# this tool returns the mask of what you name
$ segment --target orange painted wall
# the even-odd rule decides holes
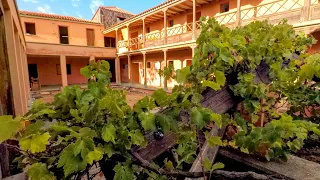
[[[318,31],[312,34],[312,35],[316,40],[317,38],[317,43],[312,46],[309,51],[311,53],[319,53],[320,51],[320,31]]]
[[[80,23],[64,21],[60,20],[43,19],[37,18],[27,17],[21,16],[21,22],[25,32],[25,22],[35,23],[36,35],[26,35],[26,41],[29,42],[52,43],[56,44],[60,44],[59,33],[59,26],[68,26],[69,44],[74,45],[87,46],[87,42],[86,29],[94,29],[95,35],[95,46],[100,47],[104,47],[104,36],[102,32],[104,30],[103,25],[97,25]]]
[[[59,57],[28,57],[28,64],[37,64],[39,81],[41,85],[61,85],[61,75],[57,75],[57,69],[56,65],[61,63]],[[87,79],[80,74],[80,69],[88,64],[89,60],[90,59],[85,59],[83,58],[79,59],[71,58],[73,59],[67,58],[66,62],[67,64],[71,64],[71,75],[67,75],[68,80],[68,84],[77,84],[86,83]]]

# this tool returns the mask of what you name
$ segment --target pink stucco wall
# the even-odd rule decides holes
[[[28,64],[37,64],[38,71],[39,81],[41,85],[60,85],[62,84],[61,79],[61,75],[57,75],[57,64],[60,64],[60,60],[59,57],[28,57]],[[68,84],[77,84],[86,83],[87,79],[80,74],[80,69],[88,64],[89,60],[90,59],[82,58],[69,58],[67,57],[66,63],[71,65],[71,75],[67,75],[68,80]]]

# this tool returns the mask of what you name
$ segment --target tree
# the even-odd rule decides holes
[[[116,179],[164,179],[168,176],[172,177],[231,176],[227,171],[219,170],[225,166],[221,163],[213,163],[203,158],[204,171],[193,173],[183,171],[183,165],[193,163],[199,144],[198,135],[203,131],[210,145],[230,146],[247,153],[257,154],[268,159],[279,158],[285,159],[288,153],[300,149],[310,134],[320,135],[319,125],[309,120],[319,119],[319,84],[317,80],[320,76],[320,56],[307,54],[307,48],[314,43],[314,39],[294,31],[293,27],[284,22],[274,25],[257,21],[240,28],[232,29],[220,25],[212,18],[202,17],[201,33],[197,41],[198,46],[191,66],[176,71],[175,78],[180,85],[174,87],[172,93],[168,95],[164,90],[160,89],[140,100],[132,108],[126,103],[125,92],[106,87],[110,81],[109,63],[105,62],[92,63],[80,71],[89,81],[87,90],[82,90],[78,86],[66,87],[55,98],[53,103],[45,104],[39,101],[34,102],[32,108],[23,118],[1,117],[0,142],[10,138],[18,139],[20,147],[11,147],[22,153],[18,160],[21,166],[27,169],[27,174],[33,180],[44,179],[79,179],[83,176],[88,175],[88,171],[94,164],[99,163],[106,176]],[[148,142],[144,135],[153,131],[157,137],[161,133],[175,132],[178,146],[172,149],[174,159],[165,159],[163,168],[157,162],[149,162],[145,160],[134,151],[136,146],[145,146]],[[228,87],[232,93],[242,99],[242,103],[229,114],[218,114],[201,106],[202,93],[207,87],[217,91],[224,86]],[[211,124],[221,127],[229,126],[233,131],[229,139],[223,140],[219,137],[209,135],[207,127]],[[262,66],[268,69],[268,80],[264,82],[254,81],[256,72]],[[279,107],[290,104],[290,110],[282,114],[278,112]],[[250,172],[241,174],[246,177],[268,177]],[[190,118],[186,120],[181,119],[181,113],[187,114]],[[305,109],[312,112],[305,116]],[[30,125],[24,126],[27,121]]]

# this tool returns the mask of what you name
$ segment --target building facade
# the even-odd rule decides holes
[[[20,19],[16,2],[11,0],[2,0],[0,3],[0,73],[1,71],[0,80],[0,115],[5,115],[9,114],[17,116],[21,116],[27,113],[30,96],[28,73],[26,57],[26,46],[25,39],[22,27],[20,23]]]
[[[68,16],[63,16],[51,14],[38,13],[34,12],[20,11],[21,21],[26,41],[29,78],[32,90],[38,90],[45,87],[52,86],[65,86],[75,84],[85,84],[88,80],[83,77],[80,73],[80,69],[88,64],[92,60],[108,60],[111,66],[111,69],[115,67],[114,61],[116,54],[115,42],[110,45],[110,38],[104,36],[102,32],[104,28],[102,24],[91,21]]]
[[[298,30],[303,31],[308,34],[312,34],[315,38],[320,37],[318,30],[320,26],[320,5],[318,0],[168,0],[168,1],[110,27],[105,29],[104,34],[116,36],[117,52],[116,64],[119,64],[116,68],[117,72],[121,72],[117,76],[117,83],[135,83],[159,87],[172,87],[176,84],[172,79],[165,83],[157,72],[172,63],[175,69],[182,68],[191,64],[197,37],[200,31],[200,25],[199,20],[201,16],[208,16],[213,17],[220,23],[232,28],[239,26],[244,25],[256,20],[267,20],[271,23],[278,23],[284,18]],[[318,51],[319,44],[317,44],[309,51]]]

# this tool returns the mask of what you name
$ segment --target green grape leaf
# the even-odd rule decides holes
[[[212,171],[219,169],[222,169],[226,166],[222,163],[220,162],[216,162],[218,163],[213,164],[211,168],[211,172]]]
[[[215,82],[206,80],[204,80],[202,84],[203,87],[209,87],[216,91],[221,89],[219,84]]]
[[[166,169],[170,170],[174,169],[174,167],[172,161],[168,160],[170,161],[167,161],[165,165]]]
[[[37,153],[42,152],[46,150],[46,145],[49,144],[49,138],[51,137],[49,133],[47,132],[43,134],[41,134],[39,133],[28,136],[19,140],[19,144],[21,148],[21,149],[25,151],[30,150],[31,153]]]
[[[139,146],[145,143],[145,139],[143,135],[140,130],[133,130],[135,131],[131,131],[129,134],[130,138],[131,136],[132,143]]]
[[[203,118],[203,114],[199,111],[197,107],[193,107],[192,109],[191,116],[192,122],[195,124],[201,129],[205,126],[206,123]]]
[[[47,165],[43,163],[37,163],[33,164],[28,168],[27,173],[28,177],[32,180],[56,180],[56,178],[53,173],[49,171]]]
[[[178,69],[176,72],[176,81],[179,83],[184,84],[188,81],[188,77],[190,73],[190,66],[188,66],[181,69]]]
[[[0,122],[1,126],[0,127],[0,143],[9,139],[13,137],[18,131],[21,127],[22,125],[19,118],[17,118],[13,119],[12,116],[4,115],[5,116],[0,116]]]
[[[79,155],[75,156],[74,155],[75,144],[70,144],[63,150],[58,161],[58,168],[63,167],[64,171],[65,177],[67,177],[71,174],[75,172],[81,171],[85,169],[87,164],[87,161],[83,159]]]
[[[206,171],[211,171],[212,163],[208,158],[206,158],[204,159],[202,164]]]
[[[210,147],[212,147],[217,146],[215,145],[222,146],[223,144],[221,138],[222,137],[216,136],[209,136],[211,135],[207,132],[205,132],[205,136],[208,143]]]
[[[94,161],[98,161],[102,159],[103,155],[103,153],[97,149],[95,147],[94,151],[90,151],[87,156],[87,163],[91,165],[92,165]]]
[[[88,79],[91,78],[92,74],[93,75],[92,71],[91,71],[89,66],[86,66],[80,69],[80,73]]]
[[[102,136],[103,140],[106,142],[110,142],[115,143],[116,129],[113,125],[113,124],[109,122],[103,129]]]
[[[114,167],[115,174],[114,179],[115,180],[133,180],[134,178],[133,170],[128,165],[124,166],[119,163]]]
[[[215,74],[216,81],[220,86],[224,86],[226,81],[226,78],[223,72],[219,71],[214,71],[214,76]]]
[[[154,130],[156,129],[155,120],[155,115],[152,113],[148,113],[150,112],[146,113],[142,112],[143,113],[140,113],[138,117],[139,117],[139,119],[141,122],[142,127],[147,131],[148,130]]]
[[[211,116],[211,120],[215,122],[215,124],[218,128],[222,128],[222,116],[220,114],[212,113],[209,115]]]

